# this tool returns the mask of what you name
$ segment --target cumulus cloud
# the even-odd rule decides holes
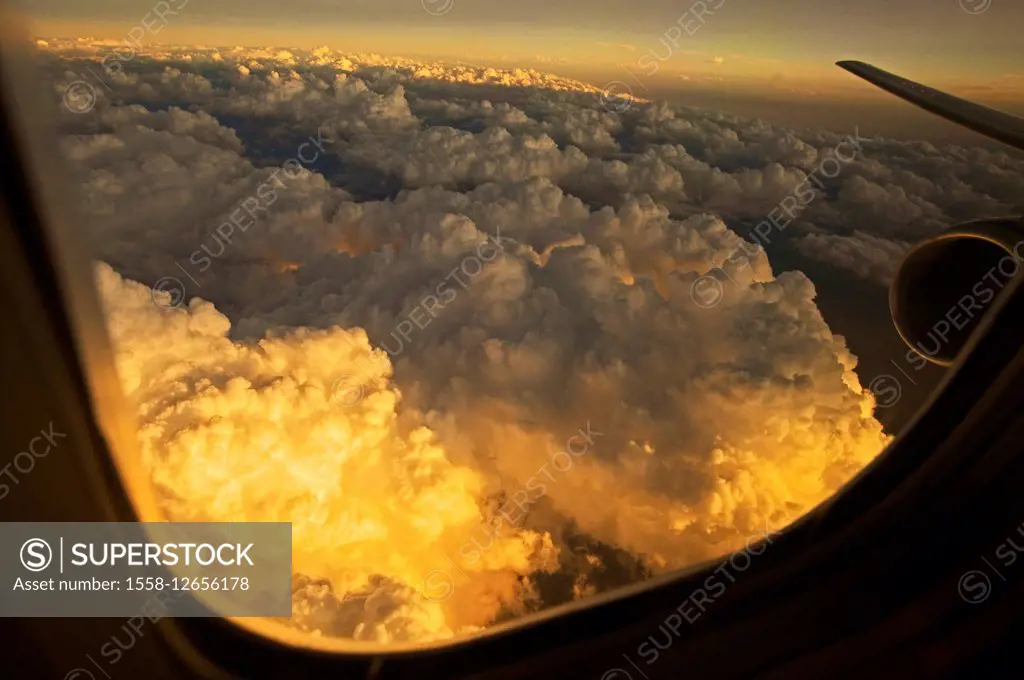
[[[67,106],[67,89],[106,49],[83,41],[50,41],[38,47],[61,117],[64,151],[83,194],[83,233],[92,250],[123,384],[137,410],[143,453],[169,515],[177,519],[282,520],[295,522],[295,625],[310,631],[376,641],[441,639],[615,584],[609,550],[638,565],[627,578],[684,566],[738,547],[768,527],[779,528],[831,495],[888,442],[843,337],[834,335],[815,304],[815,285],[800,272],[776,273],[767,254],[739,235],[815,174],[845,135],[785,129],[715,113],[637,101],[624,111],[609,111],[597,87],[532,71],[487,69],[318,50],[154,48],[108,74],[90,107]],[[822,185],[792,228],[801,252],[881,281],[907,242],[967,213],[1004,211],[1020,199],[1022,160],[1016,156],[883,141],[865,147]],[[565,595],[545,592],[539,575],[559,571],[574,584]]]
[[[858,232],[850,236],[840,236],[828,234],[809,234],[796,241],[797,248],[804,254],[842,269],[847,270],[866,280],[889,286],[909,246],[906,242],[897,242]]]
[[[227,336],[231,321],[196,297],[187,308],[168,313],[170,295],[122,278],[105,265],[100,265],[96,276],[118,360],[117,367],[128,396],[138,407],[142,452],[170,516],[182,521],[290,521],[293,527],[293,565],[297,571],[348,587],[327,625],[364,640],[439,639],[492,620],[502,602],[517,601],[518,574],[552,567],[556,552],[548,533],[511,529],[491,538],[490,548],[461,567],[473,575],[467,587],[456,589],[444,608],[403,583],[421,585],[426,574],[442,565],[488,518],[478,503],[484,482],[478,470],[452,463],[430,429],[402,424],[396,411],[401,393],[387,385],[391,369],[386,359],[375,355],[362,331],[298,329],[250,344],[233,343]],[[316,607],[304,615],[300,607],[299,624],[311,627],[325,613]],[[300,581],[296,599],[303,603],[316,594],[315,586]],[[372,607],[346,596],[357,592],[378,602]]]

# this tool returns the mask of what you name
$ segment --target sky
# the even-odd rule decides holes
[[[114,0],[100,4],[78,0],[37,0],[24,6],[31,29],[38,36],[122,38],[146,20],[152,27],[142,42],[224,45],[278,45],[309,47],[323,44],[340,49],[508,66],[541,68],[591,81],[622,80],[633,88],[730,89],[762,94],[785,93],[795,97],[868,98],[880,96],[832,65],[838,59],[860,59],[972,98],[993,102],[1024,102],[1024,65],[1020,56],[1019,37],[1024,24],[1024,3],[1007,0],[775,0],[707,0],[700,2],[657,0],[597,0],[583,5],[572,0],[345,0],[291,0],[287,3],[265,0],[172,0],[165,24],[153,15],[153,0]]]
[[[95,271],[125,396],[139,423],[139,450],[166,518],[181,521],[291,521],[295,575],[293,627],[323,639],[398,644],[434,643],[719,556],[788,524],[848,483],[905,425],[941,376],[902,343],[890,320],[886,291],[910,244],[964,220],[1024,213],[1024,156],[1013,151],[928,144],[925,124],[941,122],[833,67],[835,59],[862,59],[954,92],[1012,103],[1019,7],[1005,0],[964,8],[951,1],[855,4],[708,0],[699,9],[646,0],[575,8],[558,0],[494,4],[463,0],[382,0],[331,8],[324,2],[164,0],[165,24],[144,4],[73,5],[45,0],[32,5],[34,35],[95,38],[35,42],[39,91],[48,95],[80,212],[77,222]],[[128,35],[143,45],[115,67],[97,68]],[[653,101],[608,98],[601,84],[616,84]],[[898,123],[908,138],[887,138],[882,126]],[[996,291],[970,290],[982,310]],[[569,78],[489,66],[537,67]]]

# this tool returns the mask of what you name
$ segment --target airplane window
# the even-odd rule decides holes
[[[101,10],[64,0],[26,6],[35,63],[80,205],[78,230],[88,247],[122,386],[135,415],[142,461],[169,520],[292,522],[294,542],[293,616],[284,624],[306,637],[390,645],[447,642],[742,550],[753,566],[774,535],[849,483],[910,423],[1021,260],[1012,220],[1024,203],[1024,153],[898,99],[833,63],[860,57],[939,90],[1009,113],[1024,113],[1024,85],[1017,44],[1024,7],[1008,3],[947,2],[927,36],[915,27],[922,4],[787,1],[792,12],[725,0],[674,7],[652,0],[616,5],[395,0],[342,8],[316,3],[121,2]],[[900,78],[867,74],[886,87],[942,105],[941,94]],[[954,34],[957,54],[932,48]],[[886,37],[895,25],[908,31],[898,44]]]

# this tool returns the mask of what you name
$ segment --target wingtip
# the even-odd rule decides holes
[[[867,64],[863,62],[855,60],[841,60],[834,63],[845,70],[852,72],[859,68],[867,67]]]
[[[952,96],[864,62],[852,60],[840,60],[835,64],[856,76],[927,111],[986,136],[1018,149],[1024,149],[1024,119]]]

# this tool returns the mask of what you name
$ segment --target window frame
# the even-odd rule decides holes
[[[161,658],[170,677],[186,670],[193,677],[423,677],[603,677],[620,666],[634,677],[809,677],[838,668],[856,678],[881,668],[933,668],[930,656],[949,646],[939,669],[958,668],[992,646],[988,635],[1013,618],[1024,597],[1021,585],[1009,586],[1001,601],[979,610],[956,600],[957,574],[1024,518],[1024,501],[1011,483],[1024,473],[1019,441],[1024,433],[1024,380],[1024,294],[1019,276],[997,299],[942,384],[903,432],[839,493],[781,532],[750,569],[662,652],[665,658],[645,668],[627,666],[623,654],[637,662],[636,650],[729,556],[439,644],[385,647],[327,638],[317,640],[247,619],[164,619],[137,654],[153,678],[160,677],[151,660]],[[15,323],[4,327],[5,345],[29,351],[32,357],[3,356],[7,401],[21,401],[18,414],[26,423],[59,418],[70,430],[75,454],[45,474],[50,488],[79,488],[72,499],[23,489],[1,508],[15,521],[133,521],[163,518],[140,461],[130,410],[124,406],[89,262],[74,230],[74,201],[53,137],[42,132],[49,117],[30,74],[29,41],[12,36],[15,22],[5,15],[0,59],[0,142],[7,167],[0,183],[0,254],[3,297]],[[37,650],[52,620],[18,622],[14,638]],[[121,621],[66,619],[55,626],[77,641],[90,624],[116,630]],[[11,426],[3,438],[15,443],[23,430]]]

